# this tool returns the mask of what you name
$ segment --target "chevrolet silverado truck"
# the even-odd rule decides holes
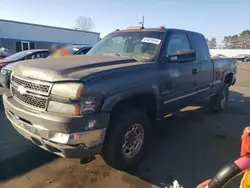
[[[35,144],[48,151],[61,156],[71,158],[83,158],[100,154],[109,165],[115,168],[124,170],[135,167],[145,156],[150,144],[152,126],[154,121],[164,118],[166,114],[177,111],[191,104],[195,104],[204,100],[210,100],[212,111],[223,111],[227,107],[229,87],[235,83],[237,67],[235,59],[226,58],[220,59],[211,59],[207,44],[203,35],[195,32],[177,29],[132,27],[122,30],[117,30],[109,34],[95,45],[86,55],[32,60],[16,65],[11,75],[10,91],[3,95],[3,100],[6,116],[17,131]]]

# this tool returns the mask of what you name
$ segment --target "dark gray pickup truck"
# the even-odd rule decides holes
[[[150,143],[152,122],[161,119],[167,114],[178,110],[191,104],[195,104],[201,101],[210,99],[212,111],[223,111],[227,106],[229,87],[235,83],[237,67],[235,59],[211,59],[207,44],[203,35],[195,32],[176,29],[156,28],[149,29],[141,28],[130,28],[123,30],[118,30],[109,34],[95,45],[86,56],[70,56],[58,58],[31,60],[18,65],[12,71],[10,91],[3,95],[3,100],[6,116],[19,133],[40,147],[58,155],[71,158],[82,158],[100,154],[109,165],[119,169],[127,169],[133,167],[141,161]]]

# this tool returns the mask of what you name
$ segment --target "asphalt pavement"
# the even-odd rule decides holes
[[[233,160],[239,155],[240,149],[240,136],[245,126],[250,125],[250,65],[245,64],[241,64],[237,76],[237,84],[230,89],[230,95],[228,108],[225,112],[219,113],[211,113],[208,108],[200,107],[188,107],[174,117],[167,118],[154,124],[155,129],[153,140],[149,154],[139,167],[132,171],[126,172],[116,170],[111,168],[103,162],[100,156],[95,160],[87,164],[80,164],[79,160],[61,158],[42,150],[20,136],[12,127],[5,117],[3,108],[0,101],[0,171],[0,188],[7,188],[11,187],[30,188],[36,187],[47,188],[80,188],[85,187],[90,188],[101,187],[105,188],[114,187],[142,188],[161,187],[165,187],[176,179],[186,188],[190,188],[195,187],[198,183],[211,177],[224,165]],[[236,180],[227,187],[237,187],[238,180]],[[0,88],[0,94],[6,90]]]

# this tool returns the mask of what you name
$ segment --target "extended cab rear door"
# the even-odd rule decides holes
[[[198,94],[199,100],[204,100],[204,98],[207,98],[210,94],[210,90],[213,82],[214,68],[213,61],[211,60],[210,53],[205,37],[201,34],[197,33],[194,33],[190,32],[189,35],[192,43],[196,52],[196,60],[199,65],[201,68],[198,73],[198,77],[199,81],[198,86],[199,84],[198,90]]]
[[[198,81],[199,77],[198,74],[200,67],[196,60],[187,60],[183,62],[177,60],[171,62],[169,57],[173,55],[173,54],[177,54],[181,51],[188,51],[193,49],[188,34],[184,31],[175,30],[167,34],[167,38],[165,40],[164,46],[163,59],[161,63],[160,76],[160,85],[161,95],[163,103],[163,108],[166,112],[176,110],[191,104],[195,102],[198,91]]]

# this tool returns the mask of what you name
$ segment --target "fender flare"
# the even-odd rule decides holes
[[[221,85],[220,87],[221,89],[225,81],[227,75],[231,73],[233,74],[234,73],[230,70],[226,70],[226,72],[225,70],[222,76]]]
[[[133,88],[120,91],[107,97],[104,101],[103,105],[102,106],[102,111],[110,112],[118,103],[124,100],[134,96],[137,96],[145,94],[149,94],[153,96],[155,100],[156,104],[156,111],[157,115],[159,111],[160,97],[159,91],[157,86],[143,86],[141,87]]]

